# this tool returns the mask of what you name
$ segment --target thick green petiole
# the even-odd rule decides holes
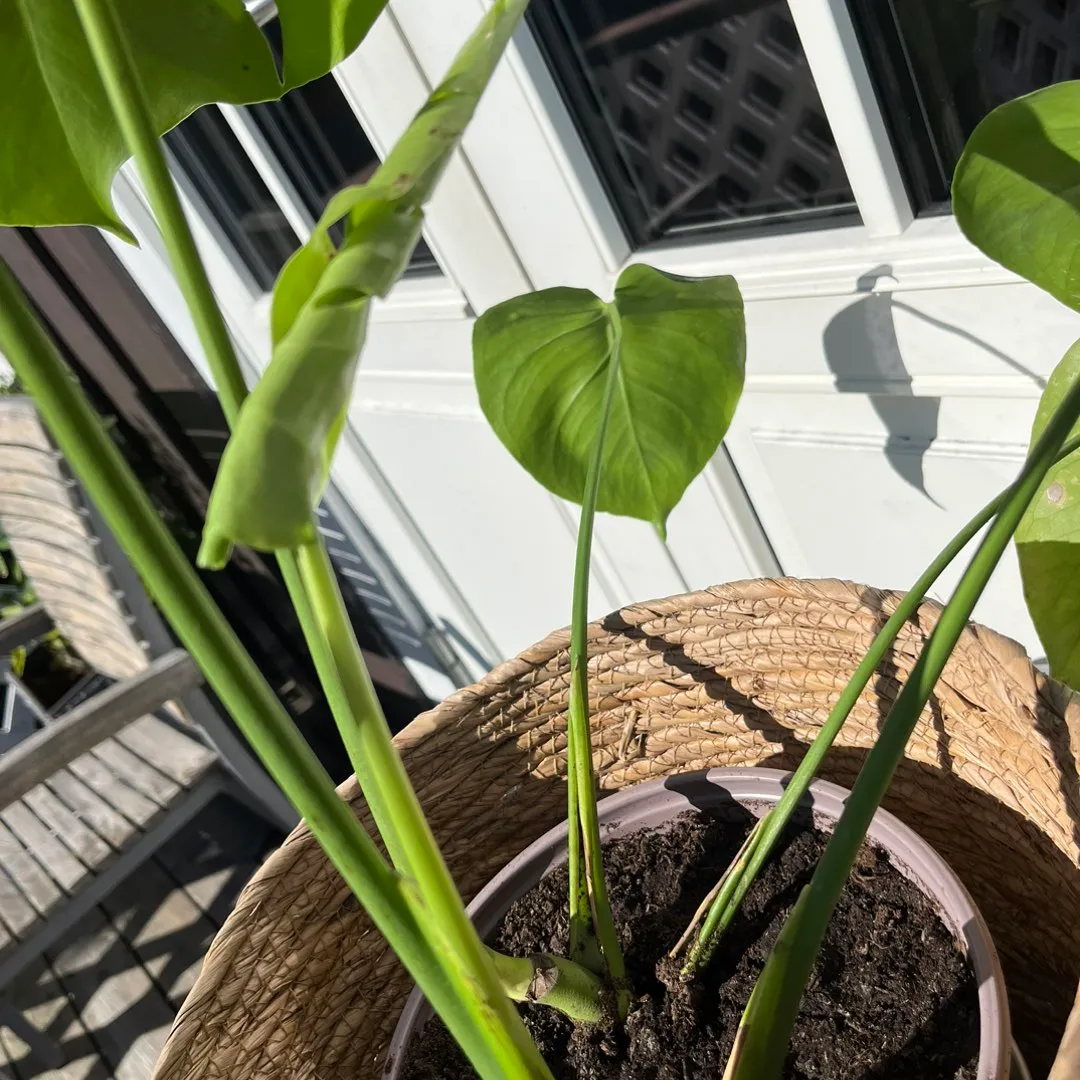
[[[602,466],[604,445],[613,399],[620,378],[619,359],[621,336],[618,310],[611,304],[611,354],[600,421],[585,483],[577,541],[573,595],[570,652],[571,678],[567,724],[568,820],[570,843],[570,911],[571,957],[577,961],[588,954],[587,931],[590,919],[614,991],[620,1018],[625,1018],[629,1001],[624,962],[607,894],[601,854],[595,778],[593,773],[588,701],[587,656],[588,603],[592,537]]]
[[[746,1036],[730,1074],[733,1080],[774,1080],[780,1076],[800,1001],[831,917],[873,817],[886,792],[912,732],[981,595],[1024,514],[1080,416],[1080,380],[1071,387],[1035,445],[939,619],[890,713],[854,784],[843,813],[808,886],[797,907],[799,918],[786,923],[759,979],[753,998],[770,1002],[766,1017],[748,1017]]]
[[[350,721],[342,725],[342,734],[352,762],[359,764],[367,784],[363,791],[377,821],[386,820],[390,826],[385,839],[399,869],[413,880],[422,899],[426,927],[448,953],[457,958],[463,973],[471,980],[490,1014],[511,1038],[522,1063],[539,1076],[547,1071],[517,1012],[505,994],[487,950],[467,914],[397,752],[357,644],[329,558],[321,545],[308,545],[299,550],[299,569],[316,621],[325,640],[348,701]]]
[[[309,825],[313,834],[485,1078],[495,1080],[507,1075],[481,1006],[470,1010],[470,1003],[446,977],[438,954],[414,914],[405,881],[388,867],[350,808],[338,796],[331,781],[227,623],[96,416],[5,265],[0,262],[0,348],[30,394],[69,464],[117,537],[151,595],[273,777]],[[545,1073],[520,1071],[509,1075],[541,1077]]]
[[[561,1012],[575,1021],[592,1024],[600,1023],[606,1018],[603,983],[598,976],[583,966],[550,953],[539,953],[526,958],[510,957],[491,950],[491,957],[504,992],[514,1001],[542,1004]]]
[[[409,869],[419,866],[418,884],[435,882],[433,913],[425,908],[421,923],[414,914],[420,907],[411,889],[400,888],[395,902],[407,922],[453,947],[436,949],[421,934],[426,957],[439,972],[438,986],[431,972],[418,980],[465,1050],[485,1076],[545,1077],[549,1074],[518,1015],[501,990],[490,961],[474,931],[426,825],[416,829],[418,806],[406,779],[405,841],[399,838],[398,812],[404,774],[347,621],[342,628],[343,607],[324,550],[320,546],[297,552],[279,551],[279,561],[324,687],[384,841],[401,870],[408,850]],[[247,392],[240,369],[144,104],[145,99],[111,0],[79,0],[77,8],[111,103],[138,164],[180,282],[216,380],[228,420],[234,424]],[[358,825],[357,830],[374,852],[370,839]],[[383,872],[398,880],[379,858]],[[366,907],[364,895],[349,881]],[[385,767],[389,758],[397,769]]]
[[[707,964],[720,938],[728,928],[791,816],[808,789],[856,702],[894,643],[903,626],[917,611],[930,588],[964,548],[1007,502],[1011,487],[993,499],[956,534],[899,602],[893,613],[876,636],[787,785],[777,805],[759,821],[729,869],[707,899],[709,907],[682,969],[683,977],[690,977]],[[1080,448],[1080,436],[1066,442],[1055,460],[1060,460]],[[698,917],[694,921],[671,955],[677,955],[688,941]]]

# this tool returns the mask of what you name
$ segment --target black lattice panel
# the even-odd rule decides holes
[[[1009,3],[992,5],[980,12],[976,51],[983,92],[989,101],[1004,101],[1061,80],[1080,78],[1080,4],[1072,0],[1013,0]]]
[[[622,153],[622,175],[611,179],[630,189],[623,194],[637,201],[645,216],[647,237],[725,221],[853,202],[851,192],[786,3],[773,2],[750,14],[732,16],[675,36],[664,36],[662,21],[652,42],[637,40],[632,51],[592,50],[593,73]]]

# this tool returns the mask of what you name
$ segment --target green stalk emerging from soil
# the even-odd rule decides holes
[[[598,1023],[606,1018],[603,1003],[603,985],[599,977],[581,965],[550,953],[537,953],[526,958],[510,957],[491,951],[492,959],[500,980],[508,996],[515,1001],[542,1004],[560,1011],[575,1021],[592,1024]]]
[[[502,987],[490,955],[477,936],[407,780],[347,619],[322,541],[307,549],[278,552],[283,572],[334,714],[376,822],[398,869],[414,877],[419,898],[402,881],[397,902],[411,909],[402,915],[415,926],[427,927],[426,957],[444,970],[432,1001],[454,1029],[462,1032],[484,1075],[548,1076],[548,1071]],[[235,422],[246,392],[239,366],[150,121],[141,86],[111,0],[78,0],[77,9],[112,105],[145,180],[183,290],[213,370],[230,424]],[[525,4],[517,3],[511,21],[515,25]],[[205,660],[192,650],[201,667]],[[432,986],[430,973],[423,981]]]
[[[115,534],[160,609],[274,779],[307,822],[317,840],[452,1031],[484,1078],[546,1076],[546,1071],[516,1068],[492,1037],[484,1006],[446,978],[439,956],[414,912],[407,882],[388,867],[351,809],[337,796],[334,786],[201,582],[84,396],[5,265],[0,261],[0,347],[33,398],[50,431],[79,480]]]
[[[870,646],[790,780],[776,806],[759,821],[725,873],[706,898],[685,933],[670,954],[675,957],[694,939],[681,973],[688,979],[707,965],[722,935],[726,932],[791,817],[809,787],[857,700],[893,645],[905,623],[914,616],[932,585],[981,529],[1006,505],[1012,490],[1011,486],[988,503],[955,535],[903,597]],[[1080,448],[1080,436],[1070,439],[1055,458],[1055,464]]]
[[[586,478],[578,531],[573,592],[570,655],[571,676],[567,728],[570,954],[572,960],[589,963],[592,943],[597,941],[616,999],[620,1019],[626,1016],[629,1000],[624,961],[615,928],[603,870],[595,778],[592,766],[587,667],[588,659],[587,637],[589,585],[594,521],[601,476],[605,441],[615,390],[620,378],[621,324],[615,303],[609,305],[610,356],[600,420]]]
[[[748,1003],[726,1075],[733,1080],[776,1080],[780,1077],[803,991],[809,978],[829,922],[871,822],[887,790],[913,730],[982,593],[1021,520],[1080,415],[1080,383],[1072,385],[1029,454],[1024,465],[943,612],[894,705],[857,778],[842,815],[811,880],[781,932]]]

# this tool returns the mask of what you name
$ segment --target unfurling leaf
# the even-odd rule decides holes
[[[298,252],[282,274],[272,316],[276,341],[270,366],[242,407],[219,468],[208,508],[199,565],[219,569],[236,543],[267,551],[295,547],[315,540],[312,512],[325,490],[332,454],[342,430],[366,328],[370,298],[381,293],[387,271],[382,253],[387,246],[408,256],[419,239],[421,216],[381,202],[370,203],[368,220],[356,228],[340,252],[326,259],[322,273],[309,248]]]
[[[422,209],[455,148],[526,5],[526,0],[496,0],[455,60],[450,71],[368,183],[344,189],[330,200],[309,242],[288,261],[275,287],[271,316],[273,355],[267,371],[240,410],[237,423],[221,462],[208,509],[199,564],[212,569],[223,565],[235,543],[265,550],[296,547],[314,540],[313,513],[327,482],[332,454],[342,431],[366,328],[370,298],[385,296],[404,271],[421,233]],[[328,231],[344,219],[346,236],[342,248],[336,252]],[[350,5],[330,3],[333,10],[342,12]]]
[[[32,226],[90,223],[128,237],[111,204],[110,188],[114,175],[128,153],[99,78],[72,0],[1,0],[0,5],[0,55],[3,59],[4,91],[0,98],[0,224]],[[263,36],[239,0],[113,0],[140,75],[156,130],[163,135],[200,105],[216,101],[242,103],[278,97],[281,91],[271,53]]]
[[[1029,506],[1015,534],[1026,603],[1048,659],[1053,676],[1080,689],[1080,450],[1050,467],[1039,494]],[[1040,401],[1032,431],[1033,445],[1071,386],[1080,378],[1080,341],[1070,348],[1053,372]],[[1079,423],[1069,435],[1080,433]]]
[[[482,314],[474,329],[474,371],[481,407],[500,440],[533,477],[559,497],[580,503],[603,400],[606,378],[613,360],[619,363],[618,380],[605,442],[597,509],[651,521],[661,531],[683,492],[716,451],[732,419],[744,380],[745,332],[742,300],[735,280],[727,276],[688,280],[641,265],[632,265],[620,276],[612,303],[606,303],[587,290],[556,288],[517,297]]]
[[[284,44],[284,80],[286,89],[292,89],[322,76],[353,52],[363,39],[388,0],[278,0],[277,5]]]
[[[1001,105],[983,119],[972,134],[957,165],[952,184],[953,209],[964,234],[991,258],[1042,288],[1073,309],[1080,310],[1080,82],[1059,83]]]

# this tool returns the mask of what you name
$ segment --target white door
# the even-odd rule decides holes
[[[1080,71],[1080,12],[1072,5],[1023,0],[976,6],[964,0],[770,0],[534,0],[529,27],[520,33],[464,141],[465,154],[533,286],[572,284],[609,296],[620,268],[636,259],[682,274],[733,273],[748,302],[748,387],[724,448],[676,514],[666,554],[608,532],[605,552],[644,569],[665,557],[691,587],[763,572],[842,577],[884,587],[907,588],[951,535],[1012,478],[1023,457],[1038,396],[1051,368],[1080,331],[1078,316],[984,259],[960,234],[946,206],[951,170],[967,133],[994,103]],[[446,66],[455,43],[482,11],[484,0],[392,0],[395,16],[429,78]],[[1012,550],[977,610],[977,617],[1041,653],[1022,599]],[[652,578],[623,576],[639,599],[656,590]],[[950,573],[937,594],[945,597],[957,573]]]
[[[489,432],[476,404],[469,345],[473,313],[527,289],[569,283],[609,297],[620,268],[636,258],[682,274],[734,273],[748,302],[748,387],[726,444],[672,516],[666,547],[644,523],[605,518],[598,525],[592,600],[596,615],[627,602],[760,574],[831,575],[904,589],[954,531],[1011,478],[1023,454],[1041,382],[1080,328],[1076,316],[988,263],[962,239],[948,214],[934,213],[963,132],[987,101],[1069,74],[1071,40],[1080,40],[1072,11],[1034,0],[973,8],[966,0],[906,0],[891,32],[875,23],[875,0],[741,0],[534,0],[531,24],[519,32],[429,213],[425,237],[436,264],[409,276],[377,312],[334,476],[336,485],[408,584],[423,609],[472,669],[515,652],[568,619],[576,513],[532,483]],[[377,150],[384,150],[404,127],[484,9],[484,0],[394,0],[360,50],[335,73],[338,87]],[[269,238],[237,238],[229,207],[208,207],[189,164],[187,181],[215,282],[253,372],[266,363],[266,276],[252,272]],[[255,111],[223,110],[220,116],[259,178],[273,221],[302,237],[313,212],[284,145],[275,144]],[[172,327],[198,353],[143,216],[135,225],[145,250],[121,252]],[[977,615],[1037,650],[1010,555]],[[981,97],[962,101],[946,9],[966,13]],[[945,61],[907,72],[900,60],[916,46],[937,46]],[[315,111],[308,128],[335,143],[343,135],[327,111]],[[140,217],[137,187],[121,192],[130,216]]]

